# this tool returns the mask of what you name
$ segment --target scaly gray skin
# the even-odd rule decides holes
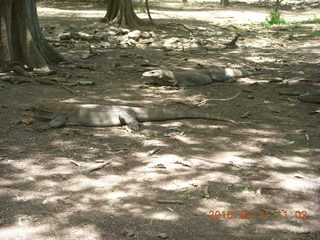
[[[69,104],[52,101],[41,101],[30,108],[34,113],[34,117],[44,120],[50,120],[49,122],[42,126],[35,129],[42,131],[52,128],[57,128],[66,125],[100,127],[104,127],[124,125],[128,125],[132,130],[137,131],[139,130],[139,122],[157,121],[161,121],[179,119],[209,119],[228,122],[238,125],[235,121],[228,119],[218,117],[211,113],[195,111],[191,111],[190,109],[168,109],[164,108],[158,109],[123,106],[98,105],[96,104]]]
[[[216,82],[221,82],[235,80],[233,79],[238,78],[255,75],[262,74],[266,72],[250,72],[236,69],[226,68],[219,68],[216,67],[212,68],[197,70],[184,70],[172,71],[164,69],[157,69],[145,72],[141,75],[143,79],[148,79],[149,81],[144,84],[151,85],[174,86],[182,88],[205,85],[210,84]]]

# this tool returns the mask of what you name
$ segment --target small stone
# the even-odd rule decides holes
[[[109,34],[106,32],[97,32],[95,35],[96,38],[97,36],[100,40],[104,41],[109,39],[108,38]]]
[[[150,47],[155,48],[163,48],[163,47],[162,43],[158,42],[154,42],[150,44]]]
[[[138,42],[137,41],[133,39],[129,39],[128,43],[131,45],[136,45]]]
[[[108,42],[101,42],[100,45],[102,48],[107,48],[111,46],[112,45]]]
[[[136,233],[132,230],[124,230],[123,233],[123,235],[129,237],[133,237],[135,234]]]
[[[81,85],[86,86],[90,86],[95,85],[95,82],[93,81],[78,81],[78,84]]]
[[[127,34],[131,31],[129,29],[121,28],[119,28],[119,29],[122,34]]]
[[[157,36],[157,34],[153,32],[149,32],[150,36],[154,38],[158,37]]]
[[[139,43],[135,46],[138,48],[143,49],[147,49],[149,45],[145,44],[141,44]]]
[[[112,31],[118,31],[119,29],[117,27],[111,26],[108,28]]]
[[[114,31],[108,31],[108,34],[111,36],[115,36],[117,33]]]
[[[133,30],[135,31],[130,32],[127,34],[129,38],[136,40],[138,40],[140,36],[141,32],[142,31],[137,30]]]
[[[155,39],[150,38],[148,39],[141,39],[140,38],[139,43],[144,44],[149,44],[153,43],[153,40]]]
[[[161,239],[166,239],[170,236],[166,233],[161,233],[157,234],[157,238],[158,237]]]
[[[61,40],[70,40],[72,38],[70,33],[61,33],[63,34],[59,34],[58,36],[60,39]]]
[[[198,30],[202,31],[206,31],[208,29],[204,27],[197,27]]]
[[[190,46],[190,48],[198,48],[200,46],[196,43],[192,43]]]
[[[254,99],[254,96],[252,95],[248,95],[247,98],[250,99]]]
[[[166,40],[165,39],[164,45],[169,45],[174,43],[179,42],[179,38],[175,37],[171,37],[173,38],[170,38]]]
[[[143,32],[139,35],[143,38],[149,38],[150,37],[150,33],[148,32]]]

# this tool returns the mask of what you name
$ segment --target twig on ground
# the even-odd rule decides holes
[[[69,88],[58,82],[53,81],[49,80],[47,80],[39,79],[35,78],[35,81],[41,84],[46,85],[55,85],[59,86],[64,89],[71,93],[72,94],[77,96],[78,94]]]
[[[195,105],[197,106],[201,106],[207,103],[209,102],[207,101],[223,101],[223,102],[232,100],[239,96],[241,93],[241,91],[239,92],[233,96],[234,97],[229,98],[215,99],[217,98],[209,99],[205,99],[200,102],[197,104]]]
[[[188,31],[193,35],[194,34],[192,30],[184,25],[179,23],[168,23],[166,24],[161,24],[161,27],[170,26],[181,26]]]
[[[157,200],[157,203],[161,203],[176,204],[184,204],[184,202],[180,200]]]
[[[82,165],[77,162],[73,160],[70,160],[69,162],[79,167],[82,167],[80,166]]]
[[[111,161],[108,161],[100,165],[89,170],[89,172],[93,172],[99,170],[103,168],[111,163]]]

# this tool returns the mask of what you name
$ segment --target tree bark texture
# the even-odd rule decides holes
[[[229,5],[229,0],[220,0],[220,5],[227,6]]]
[[[5,70],[11,70],[16,65],[21,65],[19,66],[35,69],[49,70],[48,64],[54,64],[63,61],[63,57],[58,53],[55,50],[46,40],[43,36],[40,29],[36,7],[36,0],[0,0],[0,69]]]
[[[111,0],[108,5],[107,8],[107,12],[104,18],[106,22],[114,22],[118,24],[118,25],[122,25],[131,27],[135,27],[147,24],[135,14],[133,7],[132,0]]]

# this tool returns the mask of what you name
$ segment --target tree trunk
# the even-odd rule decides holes
[[[146,22],[145,22],[138,17],[135,13],[133,7],[132,0],[111,0],[108,5],[107,8],[107,12],[103,20],[103,21],[108,22],[114,22],[118,24],[118,25],[122,25],[131,27],[135,27],[143,25],[146,25]]]
[[[12,70],[17,65],[24,67],[45,71],[49,71],[48,64],[54,64],[64,60],[62,56],[54,50],[53,46],[50,46],[42,34],[40,28],[36,8],[36,4],[35,0],[0,0],[0,69],[5,71]]]
[[[229,5],[229,0],[220,0],[220,5],[227,6]]]
[[[140,0],[139,3],[139,7],[142,8],[144,7],[144,0]]]

